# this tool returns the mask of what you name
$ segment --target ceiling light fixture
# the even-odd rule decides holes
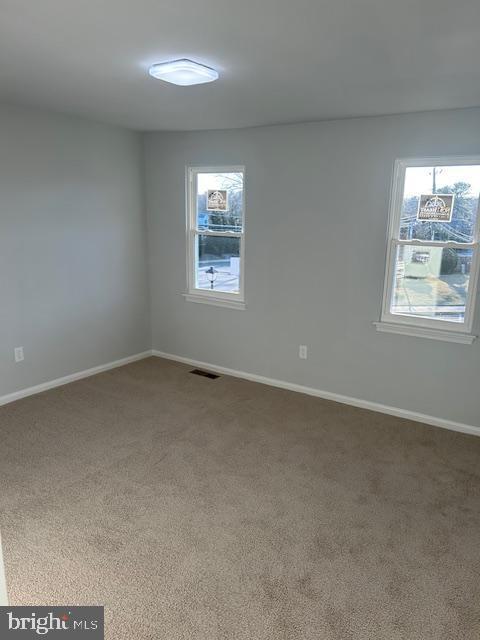
[[[217,79],[219,75],[217,71],[211,68],[187,59],[181,59],[173,61],[155,64],[150,67],[149,74],[153,77],[174,84],[182,86],[187,86],[211,82]]]

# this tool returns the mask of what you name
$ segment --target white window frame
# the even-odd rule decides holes
[[[396,159],[393,177],[388,230],[386,263],[381,320],[374,323],[378,331],[395,333],[468,344],[472,343],[476,337],[471,334],[473,324],[480,266],[479,248],[480,212],[478,212],[472,243],[466,243],[413,240],[403,240],[399,238],[405,176],[407,167],[422,167],[476,165],[480,165],[480,156],[446,156],[442,157],[406,158]],[[402,245],[411,245],[456,248],[472,248],[472,262],[469,285],[465,309],[465,320],[462,324],[445,320],[391,314],[390,307],[394,284],[394,276],[397,247]]]
[[[186,178],[187,222],[186,227],[187,289],[184,295],[188,301],[208,304],[241,310],[245,309],[245,178],[245,167],[241,165],[224,165],[220,166],[186,166]],[[243,192],[242,232],[199,230],[197,226],[197,177],[199,173],[243,173]],[[206,235],[220,237],[240,238],[240,253],[239,292],[225,292],[196,288],[196,248],[197,238],[201,235]]]

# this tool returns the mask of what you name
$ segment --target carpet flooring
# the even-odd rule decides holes
[[[105,604],[106,638],[118,640],[373,640],[477,640],[480,636],[480,439],[226,376],[213,380],[190,375],[188,366],[155,358],[148,359],[0,407],[0,521],[10,604]]]

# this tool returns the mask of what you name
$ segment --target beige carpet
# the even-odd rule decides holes
[[[227,377],[213,381],[188,374],[189,367],[153,358],[62,387],[0,408],[0,480],[1,524],[10,604],[105,604],[108,639],[224,640],[477,640],[480,636],[480,439]]]

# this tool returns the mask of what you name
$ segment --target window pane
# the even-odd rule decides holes
[[[199,235],[197,239],[196,282],[196,287],[200,289],[206,289],[224,292],[238,293],[240,276],[240,238],[223,237]]]
[[[390,310],[392,314],[430,318],[460,323],[464,322],[465,310],[472,260],[472,249],[459,249],[436,247],[424,247],[416,245],[404,245],[397,248],[395,279]]]
[[[197,173],[197,196],[196,201],[197,205],[196,216],[198,230],[225,231],[241,232],[243,225],[243,173],[223,172],[225,173]]]
[[[406,169],[400,230],[400,239],[416,239],[440,241],[473,242],[480,189],[480,166],[473,166],[410,167]],[[441,199],[443,195],[454,195],[453,200],[448,197],[441,200],[427,198],[436,193]],[[449,205],[453,204],[450,221]],[[444,206],[443,210],[439,210],[435,205]]]

